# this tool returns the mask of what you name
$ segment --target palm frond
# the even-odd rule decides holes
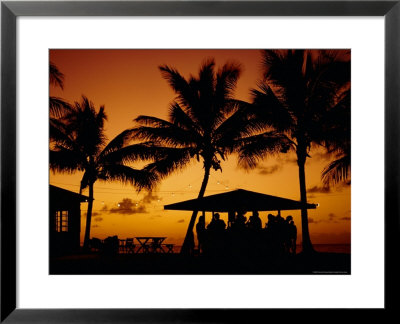
[[[321,177],[325,185],[330,186],[328,185],[336,184],[339,182],[344,181],[348,179],[350,175],[350,168],[351,160],[350,155],[345,155],[330,163],[323,171]]]
[[[182,106],[188,107],[192,106],[196,100],[196,94],[193,90],[189,83],[177,70],[166,65],[162,65],[158,67],[163,77],[168,83],[178,96],[177,99]]]
[[[186,130],[181,128],[174,125],[169,126],[161,128],[153,127],[149,127],[143,126],[135,128],[134,133],[134,138],[153,142],[160,145],[175,146],[192,146],[199,139],[198,135],[195,131],[191,130]]]
[[[158,180],[157,174],[146,170],[140,170],[132,168],[132,167],[120,164],[113,164],[111,165],[106,165],[99,176],[99,180],[116,181],[126,184],[130,184],[137,188],[138,191],[145,189],[152,189],[156,184]]]
[[[152,173],[157,174],[160,178],[164,178],[172,173],[177,170],[181,170],[188,165],[195,152],[189,148],[170,148],[166,149],[164,158],[159,159],[154,162],[147,165],[144,169]]]
[[[291,148],[291,144],[289,139],[285,136],[277,132],[271,131],[238,140],[236,144],[236,149],[238,153],[238,162],[240,166],[246,169],[250,169],[256,167],[259,162],[264,159],[267,155],[271,155],[283,152],[285,153]]]
[[[107,140],[104,131],[104,123],[107,118],[102,105],[97,113],[93,103],[86,97],[82,96],[81,102],[75,102],[71,113],[67,114],[64,118],[67,122],[66,130],[73,136],[75,145],[80,148],[80,150],[91,156],[97,156],[104,147]]]
[[[50,168],[53,172],[68,173],[73,173],[77,171],[83,171],[82,164],[82,156],[76,152],[65,149],[59,148],[56,150],[50,150],[50,158],[49,160]]]
[[[342,93],[342,94],[335,105],[323,115],[323,117],[319,123],[324,127],[320,135],[324,146],[326,147],[328,151],[349,151],[351,134],[351,123],[350,108],[351,98],[350,89]]]
[[[287,131],[293,127],[295,123],[295,119],[290,110],[286,105],[284,99],[273,91],[267,84],[260,82],[258,85],[258,89],[252,89],[251,91],[252,97],[253,113],[259,121],[265,125],[265,127],[272,127],[278,131],[283,132]]]
[[[49,106],[50,116],[60,118],[64,116],[67,113],[71,111],[71,105],[67,102],[61,98],[55,97],[50,96],[49,101]]]
[[[180,106],[177,102],[173,102],[170,106],[169,113],[169,118],[174,125],[180,128],[182,128],[186,130],[190,130],[195,131],[200,134],[202,131],[201,132],[201,127],[192,119],[190,117]]]
[[[141,143],[139,144],[133,144],[122,147],[117,150],[109,151],[107,154],[101,155],[101,157],[98,161],[103,164],[116,164],[123,163],[123,164],[156,159],[162,158],[165,154],[166,148],[157,146],[152,143]]]
[[[132,139],[134,133],[134,129],[127,129],[122,132],[115,137],[107,144],[103,150],[99,155],[100,157],[108,154],[112,152],[117,151],[123,147],[130,139]]]
[[[64,74],[62,73],[61,72],[54,63],[50,62],[49,67],[49,80],[50,84],[52,84],[56,86],[58,86],[62,89],[63,89],[64,83]]]
[[[260,132],[264,130],[265,124],[262,120],[254,116],[253,106],[247,103],[242,102],[240,106],[237,106],[237,110],[228,117],[222,121],[215,131],[213,135],[213,141],[217,147],[222,147],[227,146],[231,147],[232,143],[238,139],[242,138],[247,137]]]
[[[216,80],[215,93],[216,101],[223,103],[228,100],[233,98],[233,93],[236,88],[237,82],[241,74],[242,69],[240,64],[235,62],[227,62],[217,73]]]
[[[65,141],[67,136],[65,130],[65,126],[61,119],[54,118],[50,117],[49,120],[49,130],[50,142],[63,142]]]
[[[172,127],[173,125],[173,123],[160,118],[149,116],[143,115],[139,115],[138,117],[134,119],[134,122],[144,125],[155,127],[160,127],[158,128],[165,127]]]

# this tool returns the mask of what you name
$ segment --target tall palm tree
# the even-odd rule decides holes
[[[201,65],[198,77],[190,76],[187,80],[175,69],[165,65],[159,67],[163,77],[169,84],[176,94],[176,98],[171,104],[169,110],[169,120],[148,116],[139,116],[134,120],[140,125],[133,129],[136,138],[153,142],[155,146],[162,148],[164,157],[147,166],[146,170],[153,172],[162,178],[187,165],[194,158],[203,162],[204,174],[198,197],[203,197],[207,186],[211,169],[222,171],[221,160],[225,160],[229,154],[237,150],[246,138],[251,135],[257,125],[249,122],[246,113],[245,104],[233,98],[234,91],[241,72],[240,64],[232,63],[227,63],[215,72],[215,59],[208,59]],[[181,253],[186,254],[190,249],[190,242],[193,237],[193,229],[198,211],[193,211],[182,248]],[[280,150],[281,140],[271,133],[269,137],[270,141],[268,152]]]
[[[253,117],[261,125],[268,129],[273,128],[286,136],[291,148],[296,152],[299,171],[300,197],[303,207],[301,211],[303,247],[305,253],[314,251],[309,235],[305,171],[305,163],[313,146],[324,145],[332,147],[334,143],[338,143],[337,132],[332,131],[331,117],[335,116],[334,112],[349,98],[350,80],[350,69],[349,52],[340,50],[334,51],[312,50],[263,50],[263,68],[264,80],[260,82],[259,89],[253,89],[253,105],[252,109]],[[244,147],[240,154],[240,163],[253,167],[264,157],[263,143],[256,139],[251,145],[250,149]],[[350,143],[349,133],[345,133],[346,141]],[[349,111],[349,104],[345,107]],[[339,136],[343,138],[343,134]]]
[[[97,112],[92,102],[83,95],[81,103],[77,102],[71,107],[71,111],[64,115],[57,123],[57,132],[50,148],[50,168],[53,172],[72,173],[82,170],[83,174],[80,185],[80,192],[88,187],[89,195],[84,242],[84,248],[88,247],[90,236],[90,231],[94,192],[94,184],[97,180],[104,181],[118,181],[133,184],[139,191],[143,188],[151,188],[157,180],[156,175],[144,170],[133,169],[129,164],[136,161],[151,158],[151,153],[146,144],[134,144],[128,145],[127,133],[123,132],[107,143],[107,139],[104,132],[104,124],[107,118],[102,105]]]

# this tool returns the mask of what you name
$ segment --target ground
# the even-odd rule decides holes
[[[281,258],[264,258],[244,257],[238,258],[197,256],[193,257],[185,257],[178,254],[121,254],[115,255],[93,254],[84,254],[54,258],[50,259],[50,274],[250,274],[350,274],[351,269],[350,262],[350,254],[338,253],[323,253],[317,252],[312,255],[305,255],[301,253],[294,256],[288,256]]]

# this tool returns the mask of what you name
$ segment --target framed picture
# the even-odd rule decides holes
[[[212,322],[233,321],[242,316],[265,316],[269,309],[358,308],[393,309],[396,278],[393,263],[398,232],[398,111],[399,3],[395,1],[280,1],[225,1],[29,2],[2,1],[1,153],[2,158],[1,239],[1,321],[11,322],[134,322],[151,321]],[[201,94],[207,75],[218,92],[220,79],[229,78],[223,106],[230,138],[238,134],[223,151],[220,146],[210,161],[202,143],[194,153],[194,143],[184,147],[190,132],[214,112],[198,115],[192,108],[202,104],[187,104],[188,94],[176,85],[177,80]],[[307,95],[307,105],[319,110],[303,127],[298,127],[306,116],[288,108],[301,91],[290,92],[288,82],[296,70],[306,81],[304,89],[328,76],[315,96]],[[79,144],[90,123],[78,131],[76,119],[91,112],[99,125],[99,153],[94,167],[89,153],[81,163],[74,158],[90,151],[87,145],[77,149],[80,154],[68,155],[71,148]],[[175,160],[178,149],[201,162],[154,192],[151,183],[163,180],[187,159]],[[224,162],[229,152],[235,152],[245,167],[254,171],[245,173]],[[134,187],[94,186],[96,180],[120,180]],[[138,169],[129,169],[125,162],[140,158],[151,159]],[[280,112],[275,122],[260,109],[266,104]],[[331,177],[326,173],[343,160],[349,162]],[[191,127],[183,127],[180,111],[192,117]],[[170,137],[171,125],[180,125],[173,134],[183,130],[185,138]],[[285,297],[289,290],[306,292],[304,298]],[[268,151],[279,153],[279,159],[267,164]],[[314,149],[317,144],[324,144],[330,155]],[[290,234],[297,224],[298,247]],[[203,233],[197,213],[205,216]],[[219,112],[214,125],[225,124]],[[72,181],[63,175],[77,172]],[[296,174],[294,190],[288,185]],[[47,108],[50,94],[50,128]],[[208,134],[204,129],[192,136]],[[353,174],[350,184],[350,155]],[[325,114],[320,107],[330,104]],[[127,143],[127,138],[142,142]],[[150,190],[136,192],[133,188]]]

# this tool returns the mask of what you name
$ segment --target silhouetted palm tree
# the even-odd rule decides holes
[[[350,110],[351,97],[349,89],[344,94],[339,102],[327,113],[326,120],[326,127],[325,131],[328,136],[327,137],[326,145],[328,152],[335,155],[335,160],[328,164],[328,166],[322,171],[322,179],[325,186],[334,185],[340,182],[348,180],[350,177],[351,157],[350,132],[351,125]]]
[[[50,119],[60,117],[64,114],[70,110],[70,105],[64,100],[58,97],[50,96],[49,101]],[[60,87],[62,90],[64,86],[64,75],[57,67],[54,63],[50,62],[49,67],[49,84],[58,87]]]
[[[63,89],[64,83],[64,75],[53,62],[50,61],[49,68],[49,81],[52,85],[60,87],[62,89]]]
[[[177,95],[174,102],[170,106],[168,121],[148,116],[139,116],[135,120],[140,126],[134,129],[135,136],[140,139],[153,142],[157,147],[163,148],[164,157],[147,166],[146,169],[160,176],[164,177],[185,166],[194,158],[203,162],[204,174],[198,197],[203,197],[207,186],[211,169],[216,170],[221,170],[221,160],[225,160],[229,154],[237,150],[246,138],[253,134],[256,125],[249,122],[246,113],[245,104],[234,99],[233,95],[241,70],[240,65],[233,63],[227,63],[216,72],[214,59],[208,59],[201,65],[198,77],[191,76],[187,80],[175,69],[165,65],[159,67],[162,74]],[[191,217],[181,252],[186,254],[190,249],[190,242],[193,237],[193,229],[198,211],[194,211]],[[281,146],[281,139],[275,133],[270,133],[268,151],[273,152],[279,150]]]
[[[63,99],[58,97],[50,96],[49,99],[49,129],[50,141],[55,140],[58,135],[59,130],[61,123],[60,118],[67,113],[71,111],[71,105]],[[50,62],[49,67],[49,83],[54,86],[63,89],[64,85],[64,75],[57,67],[54,63]]]
[[[343,134],[336,138],[338,134],[333,128],[332,120],[335,110],[340,110],[339,106],[349,99],[350,79],[350,64],[348,51],[298,50],[263,50],[263,59],[264,79],[259,85],[259,89],[253,89],[253,103],[252,112],[259,125],[268,128],[272,128],[286,135],[292,149],[296,152],[299,171],[300,192],[301,202],[304,207],[301,211],[303,246],[303,251],[312,253],[313,249],[310,238],[308,226],[307,201],[305,175],[305,163],[312,147],[322,145],[333,148],[344,136],[350,145],[350,138],[349,133]],[[244,147],[240,154],[240,163],[253,168],[264,156],[263,143],[257,140],[252,143],[251,149]],[[348,133],[350,130],[349,119],[341,122],[348,124]],[[349,104],[346,108],[349,114]]]
[[[55,172],[72,173],[82,170],[83,174],[80,186],[80,192],[88,186],[89,196],[84,243],[84,248],[88,247],[90,236],[90,231],[93,202],[93,189],[95,181],[118,181],[132,184],[139,190],[143,188],[151,188],[157,180],[156,175],[144,170],[135,169],[127,164],[137,161],[150,158],[151,154],[146,144],[137,144],[127,145],[128,141],[124,131],[108,143],[104,131],[104,123],[107,119],[103,105],[97,112],[92,102],[83,96],[81,103],[75,102],[70,111],[58,121],[56,133],[50,149],[50,169]]]

